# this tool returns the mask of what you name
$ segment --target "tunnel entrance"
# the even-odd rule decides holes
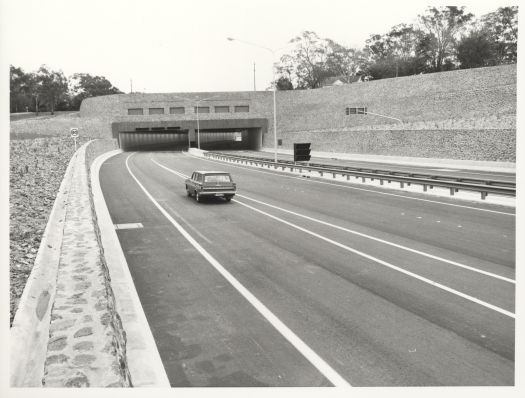
[[[200,148],[204,150],[256,150],[260,149],[260,143],[262,139],[260,129],[253,128],[251,129],[207,129],[199,130],[200,141]]]
[[[152,150],[182,150],[188,148],[188,136],[189,132],[180,130],[176,131],[143,131],[124,132],[120,132],[118,138],[119,146],[123,151]]]
[[[185,150],[189,147],[197,147],[200,141],[200,148],[206,150],[261,150],[263,139],[263,135],[267,130],[268,119],[256,118],[249,119],[226,119],[200,120],[198,125],[197,120],[167,120],[147,121],[143,120],[133,121],[129,120],[112,123],[113,137],[118,139],[119,146],[123,151],[140,150]]]

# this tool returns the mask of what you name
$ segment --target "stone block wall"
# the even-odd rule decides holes
[[[457,129],[445,130],[427,129],[425,130],[363,130],[320,132],[290,132],[286,134],[282,144],[282,149],[293,149],[293,142],[312,142],[311,151],[398,156],[470,160],[516,162],[516,135],[514,129]]]
[[[426,136],[431,137],[431,141],[442,142],[450,151],[443,152],[446,156],[472,160],[515,159],[516,89],[517,80],[516,64],[402,77],[312,90],[277,91],[277,138],[288,144],[297,139],[317,143],[328,151],[354,152],[358,146],[360,153],[383,154],[379,140],[387,139],[393,130],[405,132],[404,144],[388,154],[395,155],[402,151],[405,156],[416,157],[428,152],[437,156],[444,151],[437,152],[427,147],[424,140],[408,138]],[[263,135],[262,147],[273,147],[273,108],[271,92],[212,92],[204,93],[146,94],[126,94],[84,99],[80,112],[82,116],[111,115],[114,121],[143,121],[194,120],[193,104],[176,97],[195,98],[215,97],[206,105],[250,105],[250,113],[218,113],[200,114],[200,120],[216,120],[242,118],[264,118],[268,120],[268,132]],[[183,105],[187,108],[185,115],[157,115],[127,116],[127,108],[143,107],[146,114],[149,107],[163,107],[167,113],[170,107]],[[345,107],[367,107],[368,115],[346,115]],[[466,148],[460,146],[461,137],[471,130],[468,134],[474,140],[465,142]],[[321,132],[338,136],[337,140],[325,140],[326,135],[315,135]],[[376,135],[369,141],[354,141],[368,134]],[[493,139],[495,135],[507,141],[501,143]],[[383,116],[401,119],[401,123]],[[388,148],[392,142],[388,141],[382,144]],[[354,134],[341,133],[349,131],[362,133]],[[460,138],[453,135],[461,130]]]

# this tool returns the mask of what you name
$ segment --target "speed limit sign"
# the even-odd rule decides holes
[[[70,130],[70,134],[74,141],[75,153],[77,149],[77,139],[79,135],[78,130],[78,128],[71,128]]]
[[[72,128],[71,127],[70,132],[72,138],[77,138],[79,136],[78,129],[79,128]]]

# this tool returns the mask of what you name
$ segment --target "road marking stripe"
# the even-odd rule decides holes
[[[427,253],[378,238],[333,224],[295,212],[257,200],[238,193],[236,195],[238,196],[272,208],[325,225],[366,238],[385,244],[404,250],[443,262],[481,274],[507,282],[515,284],[515,280],[486,271],[482,270],[450,260]],[[172,172],[182,178],[188,178],[185,175],[169,168],[157,162],[153,159],[151,159],[154,163],[168,171]]]
[[[490,309],[494,310],[515,319],[515,314],[511,312],[471,296],[463,293],[417,274],[394,265],[335,241],[325,237],[275,216],[272,215],[235,199],[231,199],[235,202],[287,225],[332,244],[361,256],[385,266],[400,272],[436,287],[461,297]],[[184,174],[175,171],[151,159],[154,163],[178,176],[182,178],[187,178]]]
[[[274,172],[270,172],[263,170],[254,170],[254,167],[234,165],[229,162],[225,162],[216,160],[213,160],[189,154],[183,152],[184,155],[193,157],[214,163],[227,164],[232,167],[240,168],[246,170],[279,176],[285,178],[297,179],[314,183],[329,185],[349,189],[371,192],[377,194],[392,196],[413,200],[439,204],[449,206],[464,208],[481,211],[493,213],[514,216],[515,218],[515,213],[511,213],[487,209],[479,208],[471,206],[442,202],[435,200],[426,199],[407,196],[387,192],[383,192],[370,189],[356,187],[347,185],[343,185],[334,181],[334,182],[319,181],[311,178],[305,179],[303,177],[299,177],[283,175],[281,171],[277,170]]]
[[[349,387],[351,385],[331,367],[276,316],[260,301],[249,291],[213,257],[175,220],[171,216],[153,197],[140,182],[130,169],[129,164],[129,159],[135,154],[133,153],[126,158],[126,166],[130,174],[146,195],[159,210],[172,224],[195,248],[251,305],[264,317],[268,320],[277,331],[287,340],[315,367],[336,387]]]
[[[143,227],[142,223],[125,223],[121,224],[115,224],[114,223],[115,229],[119,230],[128,229],[132,229],[143,228]]]
[[[468,300],[513,318],[515,318],[515,314],[511,312],[471,296],[463,293],[422,276],[389,263],[340,243],[330,239],[304,228],[249,205],[238,200],[232,199],[235,202],[282,223],[332,244],[346,250],[397,271],[441,289]]]
[[[404,250],[453,265],[462,268],[511,283],[515,284],[515,280],[508,278],[486,271],[485,271],[434,255],[414,249],[369,235],[333,224],[327,222],[282,208],[238,193],[237,196],[290,214],[340,230],[379,242]]]

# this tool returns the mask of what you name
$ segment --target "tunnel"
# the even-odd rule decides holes
[[[140,131],[119,132],[118,140],[120,148],[125,151],[148,150],[181,150],[188,147],[188,131],[170,131],[166,130],[162,131],[157,130],[149,131]]]
[[[238,119],[236,120],[210,120],[200,121],[200,126],[196,125],[193,120],[180,121],[179,123],[167,122],[113,122],[112,127],[113,135],[118,141],[119,147],[125,151],[183,150],[200,145],[202,150],[261,150],[263,135],[267,129],[267,119]]]

